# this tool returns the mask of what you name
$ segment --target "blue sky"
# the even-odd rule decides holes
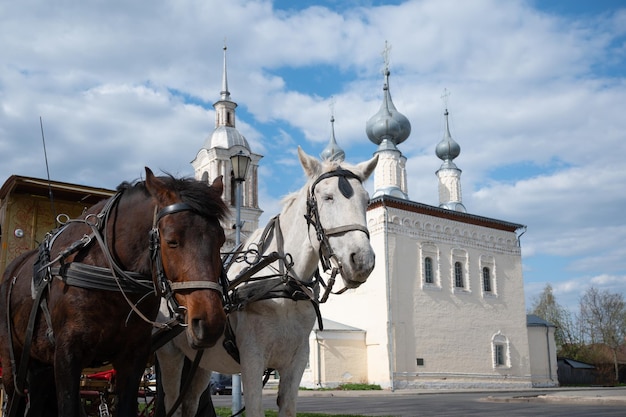
[[[212,105],[219,97],[224,39],[228,47],[228,73],[231,98],[238,103],[237,125],[255,152],[264,155],[260,167],[260,201],[265,220],[279,210],[281,196],[302,186],[304,179],[295,155],[298,144],[311,154],[319,155],[330,135],[330,102],[334,102],[336,138],[352,163],[370,158],[376,147],[365,136],[365,121],[377,111],[382,97],[382,51],[387,40],[390,45],[391,91],[395,105],[412,122],[412,135],[399,148],[407,158],[408,190],[411,200],[438,205],[435,146],[443,135],[443,90],[448,89],[452,137],[461,145],[461,154],[455,161],[462,171],[463,202],[470,213],[528,225],[522,241],[526,299],[530,300],[550,282],[559,301],[573,309],[589,285],[626,292],[626,163],[626,120],[621,112],[626,101],[626,4],[622,1],[527,0],[301,1],[87,1],[81,2],[26,0],[0,4],[0,183],[13,174],[46,178],[39,122],[43,118],[51,177],[56,180],[112,188],[122,181],[140,177],[145,166],[179,175],[193,175],[190,163],[215,125]]]

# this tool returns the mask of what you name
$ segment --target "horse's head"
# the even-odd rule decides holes
[[[298,152],[300,161],[309,180],[308,185],[307,219],[312,242],[317,240],[321,246],[322,263],[329,262],[331,267],[339,267],[346,288],[356,288],[366,281],[375,266],[375,255],[369,241],[369,234],[366,222],[366,211],[369,201],[369,196],[362,183],[371,175],[378,161],[378,156],[354,166],[346,164],[340,165],[336,162],[322,162],[308,155],[299,147]]]
[[[152,249],[155,266],[155,284],[160,292],[169,286],[173,290],[175,299],[186,311],[187,336],[191,346],[200,348],[212,346],[222,334],[226,318],[223,308],[219,280],[222,269],[220,249],[226,239],[220,221],[226,214],[228,210],[221,198],[223,186],[221,177],[217,178],[211,186],[191,180],[179,180],[169,177],[155,177],[150,169],[146,168],[145,187],[156,203],[152,233]]]

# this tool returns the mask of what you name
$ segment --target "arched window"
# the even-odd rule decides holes
[[[482,273],[483,279],[483,291],[486,292],[490,292],[492,291],[491,280],[491,273],[489,268],[487,267],[483,267]]]
[[[455,285],[455,287],[459,288],[463,288],[464,287],[464,283],[462,266],[461,262],[456,261],[454,265]]]
[[[509,342],[507,337],[498,332],[493,336],[492,341],[493,364],[494,368],[501,367],[510,367]]]
[[[434,283],[433,272],[432,258],[427,256],[424,260],[424,277],[425,283],[430,284]]]

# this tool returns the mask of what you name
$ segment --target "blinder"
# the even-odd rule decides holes
[[[154,286],[156,295],[164,297],[173,305],[175,310],[181,309],[173,296],[174,292],[181,290],[210,289],[223,294],[222,286],[219,283],[210,281],[188,281],[179,283],[170,281],[167,277],[164,270],[161,253],[160,236],[158,225],[161,219],[168,215],[184,211],[190,211],[199,215],[201,214],[190,205],[183,202],[179,202],[167,206],[158,211],[158,207],[155,207],[153,226],[149,233],[150,251],[150,257],[155,269],[154,280]]]
[[[350,183],[349,184],[348,178],[353,178],[361,181],[361,178],[352,172],[339,167],[336,170],[330,171],[323,174],[318,177],[312,185],[311,188],[310,194],[314,196],[314,191],[317,184],[321,181],[328,178],[333,177],[338,177],[338,188],[343,196],[349,199],[353,196],[354,190]]]

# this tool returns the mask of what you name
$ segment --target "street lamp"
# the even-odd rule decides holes
[[[241,217],[242,184],[245,180],[246,175],[251,158],[240,150],[238,153],[234,154],[230,157],[232,169],[233,178],[236,184],[236,222],[235,226],[236,232],[235,240],[236,238],[235,247],[239,246],[240,242],[241,226],[242,226]]]
[[[242,184],[245,180],[246,175],[251,158],[240,150],[238,153],[234,154],[230,157],[232,169],[233,177],[236,184],[236,220],[235,227],[236,231],[235,238],[235,249],[238,249],[241,241],[241,226],[242,228],[241,215]],[[233,416],[241,410],[241,396],[241,379],[240,374],[234,374],[232,377],[232,407],[231,409]]]

